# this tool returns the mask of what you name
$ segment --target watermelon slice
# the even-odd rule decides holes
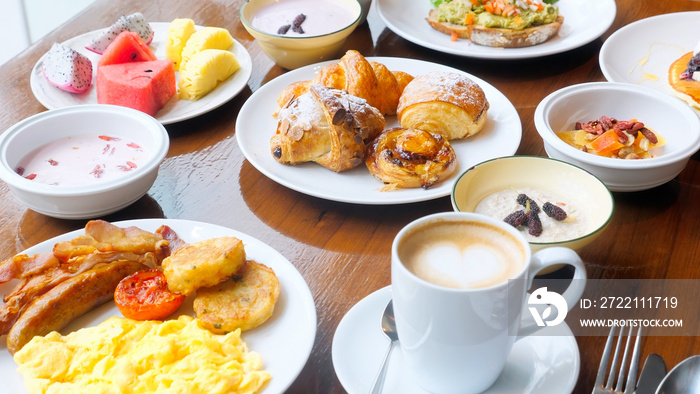
[[[154,116],[176,93],[176,81],[174,68],[172,60],[155,60],[155,61],[123,63],[99,66],[97,70],[96,85],[98,104],[111,104],[133,108]]]
[[[157,60],[157,58],[148,46],[142,42],[137,33],[129,31],[124,31],[117,36],[104,52],[98,62],[98,67],[104,65],[118,64],[132,62],[141,62]]]

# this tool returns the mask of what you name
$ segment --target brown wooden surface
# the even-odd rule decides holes
[[[286,72],[269,61],[240,23],[238,9],[243,0],[119,0],[100,0],[0,68],[0,127],[2,131],[23,118],[47,110],[33,97],[29,83],[30,69],[50,45],[111,24],[119,15],[140,11],[151,21],[169,21],[177,17],[191,17],[199,24],[225,27],[245,46],[252,56],[255,69],[246,89],[229,103],[199,118],[167,126],[171,139],[170,152],[151,191],[134,205],[104,219],[111,220],[160,217],[197,220],[222,225],[250,234],[275,248],[293,262],[308,283],[316,303],[318,319],[316,342],[306,367],[288,392],[297,393],[344,393],[331,362],[331,344],[336,327],[346,312],[357,302],[374,291],[390,284],[390,246],[395,233],[411,220],[435,212],[452,210],[448,198],[406,205],[377,207],[332,202],[304,195],[270,181],[245,160],[235,140],[235,120],[242,105],[261,85]],[[683,172],[672,182],[648,191],[633,193],[614,193],[617,213],[605,235],[579,253],[587,264],[589,278],[700,278],[700,165],[697,153]],[[552,91],[576,83],[604,80],[597,61],[601,45],[612,32],[634,21],[659,14],[700,9],[700,0],[649,1],[618,0],[616,21],[600,39],[569,52],[538,59],[503,61],[471,59],[439,53],[407,42],[387,28],[375,12],[351,36],[343,49],[356,49],[367,56],[400,56],[442,63],[460,69],[484,79],[505,94],[516,107],[523,125],[523,138],[517,154],[545,155],[542,142],[534,127],[533,114],[538,102]],[[0,188],[0,255],[3,259],[44,240],[84,226],[85,222],[53,219],[27,209],[1,183]],[[643,353],[660,352],[670,366],[694,354],[700,354],[700,341],[694,337],[650,337],[644,342]],[[578,337],[582,366],[575,393],[590,393],[605,337]]]

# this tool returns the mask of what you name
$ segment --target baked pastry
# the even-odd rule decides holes
[[[307,92],[289,101],[278,113],[278,124],[276,133],[271,139],[271,153],[278,162],[285,164],[294,164],[312,161],[336,172],[347,170],[355,167],[362,163],[365,155],[366,143],[375,137],[383,130],[385,122],[384,116],[375,108],[368,104],[366,100],[351,95],[344,91],[327,87],[317,84],[312,84]]]
[[[415,129],[393,128],[382,132],[369,146],[365,162],[371,174],[381,181],[393,187],[406,188],[414,188],[421,187],[427,189],[451,175],[457,169],[457,160],[455,152],[450,144],[441,134]]]
[[[695,108],[700,109],[700,50],[696,53],[690,52],[685,54],[670,65],[668,76],[669,85],[674,89],[674,94],[681,98]]]
[[[351,95],[365,99],[372,106],[378,109],[383,115],[395,115],[399,98],[404,88],[413,78],[410,74],[400,71],[389,71],[385,64],[369,61],[357,51],[350,50],[336,63],[331,63],[320,70],[313,80],[296,82],[287,87],[278,98],[278,104],[282,107],[292,98],[302,93],[312,84],[316,83],[324,86],[347,91]]]
[[[433,133],[439,133],[449,140],[465,138],[474,135],[483,129],[486,121],[489,104],[483,89],[475,82],[464,75],[454,72],[435,71],[415,77],[406,87],[399,101],[399,105],[397,109],[400,127],[421,129]]]
[[[426,21],[436,30],[456,38],[465,38],[476,44],[493,47],[514,48],[538,45],[550,39],[558,34],[565,18],[558,14],[557,8],[540,0],[453,0],[440,4],[437,8],[430,10]]]

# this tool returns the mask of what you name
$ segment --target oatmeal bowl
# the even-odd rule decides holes
[[[612,218],[614,211],[614,199],[608,188],[595,176],[579,167],[556,159],[534,156],[508,156],[485,161],[469,168],[456,179],[451,194],[452,205],[455,211],[479,213],[506,221],[518,229],[530,243],[533,252],[547,247],[560,246],[578,250],[592,242],[603,232]]]

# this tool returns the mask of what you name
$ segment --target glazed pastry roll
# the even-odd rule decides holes
[[[371,144],[368,148],[365,163],[371,173],[378,179],[386,184],[401,188],[414,188],[421,187],[427,189],[450,176],[457,169],[457,160],[456,155],[451,145],[441,134],[415,129],[394,128],[383,131]]]
[[[455,72],[436,71],[415,77],[405,88],[400,98],[397,113],[401,127],[421,129],[433,133],[439,133],[449,140],[466,138],[480,132],[485,125],[489,104],[482,88],[470,78]]]
[[[307,92],[290,100],[278,113],[278,124],[276,132],[271,141],[271,153],[278,162],[292,165],[304,162],[315,162],[331,170],[338,172],[353,168],[364,162],[366,143],[377,136],[384,128],[385,120],[382,114],[363,99],[351,95],[344,91],[325,87],[317,84],[312,84]]]

